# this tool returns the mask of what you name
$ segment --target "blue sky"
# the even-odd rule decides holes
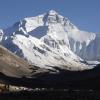
[[[15,22],[19,20],[24,18],[25,17],[35,16],[39,14],[41,14],[47,12],[51,9],[53,9],[55,10],[64,16],[68,17],[72,23],[76,25],[79,29],[88,31],[100,33],[100,0],[0,0],[0,28],[5,28],[12,25]]]

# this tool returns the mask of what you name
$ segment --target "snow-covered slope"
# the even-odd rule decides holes
[[[31,63],[42,68],[53,69],[56,67],[58,67],[71,70],[81,70],[90,68],[83,59],[79,58],[81,57],[85,59],[92,60],[96,60],[100,58],[98,56],[100,55],[99,50],[99,45],[96,43],[99,42],[99,38],[96,34],[87,32],[81,31],[66,18],[58,14],[56,11],[52,10],[47,13],[34,17],[25,18],[16,23],[11,27],[8,28],[4,30],[4,35],[2,41],[2,45],[21,57],[22,57],[27,60]],[[93,54],[95,46],[97,47],[98,51],[95,53],[96,55]]]
[[[0,41],[2,41],[3,34],[3,30],[1,28],[0,30]]]

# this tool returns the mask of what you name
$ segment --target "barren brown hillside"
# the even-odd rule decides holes
[[[5,48],[1,46],[0,47],[0,72],[8,76],[17,77],[21,77],[25,75],[26,76],[30,76],[29,72],[30,74],[31,72],[30,65],[27,63],[28,62],[15,55],[9,51]]]

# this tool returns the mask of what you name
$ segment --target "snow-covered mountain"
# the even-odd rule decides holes
[[[81,31],[66,18],[60,15],[55,11],[53,10],[48,11],[50,12],[34,17],[24,18],[24,19],[17,22],[11,27],[8,28],[4,30],[3,29],[4,33],[3,38],[1,44],[11,51],[18,55],[18,56],[22,57],[27,60],[32,64],[33,64],[42,68],[53,69],[56,67],[58,67],[71,70],[82,70],[92,68],[82,59],[89,60],[100,60],[100,52],[99,39],[100,37],[94,33],[84,32],[86,31]]]

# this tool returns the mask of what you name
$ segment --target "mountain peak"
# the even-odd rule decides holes
[[[55,10],[51,10],[47,13],[50,15],[54,15],[58,14]]]
[[[43,21],[47,24],[50,24],[53,23],[51,24],[55,23],[53,24],[57,23],[61,23],[64,19],[64,17],[60,15],[59,14],[59,13],[54,10],[51,10],[47,12],[43,19],[45,20]]]

